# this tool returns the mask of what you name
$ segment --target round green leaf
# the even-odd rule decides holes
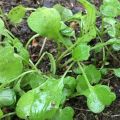
[[[36,11],[31,14],[27,21],[30,28],[34,31],[42,36],[54,39],[58,39],[59,37],[59,33],[61,26],[61,18],[57,10],[53,8],[49,8],[43,7],[42,8],[38,8]]]
[[[16,95],[14,91],[11,89],[8,88],[0,90],[0,107],[8,106],[13,105],[16,101]]]
[[[74,48],[72,52],[72,56],[75,61],[79,61],[88,60],[88,59],[90,55],[90,46],[87,45],[83,43],[84,44],[81,44]]]
[[[89,65],[85,67],[85,72],[89,81],[91,84],[96,83],[98,83],[100,81],[101,77],[101,72],[98,70],[97,69],[94,65]]]
[[[112,92],[111,91],[109,87],[104,85],[97,85],[93,87],[91,87],[91,91],[89,93],[87,97],[87,103],[88,107],[91,111],[95,113],[99,113],[103,111],[105,107],[106,106],[110,105],[116,98],[115,94]]]
[[[108,106],[109,105],[113,102],[111,101],[114,101],[116,99],[116,95],[112,92],[111,91],[109,87],[105,85],[96,85],[95,87],[94,85],[94,90],[97,95],[99,99],[103,104]]]
[[[76,89],[79,94],[84,95],[82,94],[86,95],[84,94],[86,91],[88,92],[90,91],[87,91],[89,89],[88,85],[85,80],[84,76],[80,75],[78,75],[77,78],[77,84]]]
[[[111,5],[103,5],[101,8],[101,10],[102,14],[108,17],[116,17],[118,14],[117,8]]]
[[[91,92],[87,98],[87,103],[88,107],[91,111],[95,113],[99,113],[103,111],[105,107],[104,104],[103,105],[99,99],[98,99],[97,95],[93,92],[92,94]]]

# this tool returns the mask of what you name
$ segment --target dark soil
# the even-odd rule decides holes
[[[79,97],[71,99],[67,101],[66,105],[69,105],[73,107],[75,111],[75,114],[74,119],[77,120],[120,120],[120,79],[119,79],[115,77],[110,73],[104,77],[102,81],[103,84],[108,84],[112,89],[116,93],[117,97],[116,101],[109,107],[105,109],[102,113],[98,114],[94,114],[88,110],[88,109],[86,105],[86,98],[82,97]],[[52,7],[54,4],[59,3],[69,8],[75,13],[78,11],[82,10],[82,9],[78,3],[77,4],[76,0],[1,0],[0,3],[1,8],[5,11],[3,12],[8,12],[11,8],[16,6],[20,4],[23,4],[24,6],[37,8],[38,7],[44,6],[48,7]],[[24,43],[26,43],[31,36],[35,34],[30,29],[29,30],[26,22],[26,18],[25,17],[23,21],[19,26],[15,27],[10,24],[8,24],[8,29],[18,38]],[[31,60],[32,58],[33,62],[36,62],[38,56],[38,52],[40,51],[43,41],[43,38],[38,37],[35,42],[39,41],[38,45],[36,46],[29,45],[29,49],[31,56]],[[48,51],[54,54],[55,52],[56,54],[56,44],[48,40],[45,46],[44,51]],[[109,58],[109,63],[110,63],[108,67],[110,66],[115,67],[120,67],[120,65],[119,61],[118,61],[109,55],[110,59]],[[48,62],[47,60],[42,63],[42,71],[47,71],[47,70],[49,66],[49,60]],[[102,0],[91,0],[96,7],[99,7],[101,3],[99,2]],[[111,53],[115,56],[120,60],[120,53]],[[98,54],[95,58],[99,60],[102,57],[99,55]],[[25,14],[28,15],[29,15],[29,13]],[[98,22],[99,24],[99,21]]]

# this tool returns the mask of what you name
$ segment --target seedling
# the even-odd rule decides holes
[[[112,46],[113,50],[120,51],[120,41],[119,34],[120,30],[118,26],[116,26],[120,24],[116,18],[119,14],[120,4],[118,0],[113,0],[109,1],[103,0],[103,4],[101,6],[99,11],[100,13],[99,15],[102,19],[102,25],[99,27],[96,26],[96,15],[97,11],[94,5],[85,0],[77,0],[84,7],[85,13],[80,12],[75,14],[69,9],[57,4],[53,8],[49,8],[43,7],[35,9],[31,8],[25,8],[24,6],[20,5],[12,9],[7,15],[1,14],[0,23],[0,119],[4,118],[8,116],[16,114],[20,119],[41,120],[73,120],[74,112],[71,107],[64,107],[65,102],[72,97],[80,96],[84,95],[87,99],[87,105],[90,110],[95,113],[100,113],[116,99],[115,93],[111,91],[110,87],[106,85],[103,85],[99,82],[102,81],[102,75],[106,75],[109,70],[113,72],[117,77],[120,77],[120,68],[111,68],[106,70],[104,63],[106,59],[106,49],[110,52],[107,46]],[[57,43],[58,47],[57,49],[58,55],[52,55],[51,53],[45,52],[41,55],[42,52],[40,52],[38,61],[34,64],[30,59],[28,48],[29,44],[31,44],[32,40],[40,36],[45,37],[45,40],[52,40]],[[27,10],[33,11],[27,19],[27,22],[30,29],[36,33],[35,35],[30,38],[25,46],[8,30],[7,30],[3,20],[9,19],[12,24],[16,26],[21,23],[23,18],[26,18],[25,14]],[[41,72],[38,66],[42,61],[42,59],[47,56],[49,59],[51,67],[49,73]],[[95,59],[92,54],[97,52],[103,52],[103,58],[102,65],[98,67],[95,63],[85,64],[92,59],[91,58]],[[70,25],[66,25],[66,23],[75,22],[79,23],[80,32],[77,36],[75,30]],[[13,112],[4,115],[3,107],[10,108],[14,108]],[[66,68],[63,75],[58,74],[58,70],[64,68],[62,67]],[[99,39],[100,43],[96,41],[96,45],[92,45],[89,43],[93,40]],[[103,40],[103,36],[107,33],[110,39]],[[61,65],[64,61],[65,57],[67,61],[62,65]],[[74,77],[69,74],[74,72]]]

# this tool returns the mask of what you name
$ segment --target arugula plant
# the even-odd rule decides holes
[[[65,102],[72,97],[80,96],[84,95],[87,99],[87,105],[90,110],[95,113],[99,113],[103,111],[105,107],[109,106],[116,98],[115,93],[111,91],[110,87],[106,85],[102,85],[100,82],[102,79],[103,71],[106,71],[103,64],[100,69],[94,64],[85,64],[85,62],[89,61],[92,56],[91,53],[95,53],[99,49],[100,53],[102,48],[104,53],[105,52],[104,48],[108,45],[111,45],[116,51],[120,51],[119,28],[119,21],[115,17],[119,16],[120,3],[116,0],[104,0],[100,8],[100,17],[102,17],[102,24],[100,27],[96,27],[97,11],[94,5],[85,0],[78,0],[85,10],[84,15],[81,11],[75,14],[73,14],[71,10],[62,6],[58,4],[50,8],[43,7],[35,9],[33,8],[25,8],[24,6],[20,5],[12,9],[9,13],[5,15],[2,12],[0,20],[0,119],[16,114],[20,119],[41,120],[73,120],[74,110],[70,107],[64,107]],[[30,56],[27,48],[33,39],[40,36],[45,37],[45,40],[53,40],[57,43],[58,47],[58,55],[57,57],[47,52],[43,53],[35,64],[30,60]],[[12,24],[16,26],[21,23],[23,18],[26,18],[25,14],[27,10],[33,11],[27,19],[28,27],[36,33],[36,34],[29,39],[25,47],[22,44],[19,39],[14,36],[10,31],[6,29],[4,22],[9,19]],[[37,68],[42,59],[47,56],[49,59],[51,67],[50,69],[49,74],[41,72],[41,70]],[[80,33],[76,36],[76,30],[69,25],[72,22],[77,22],[80,29]],[[4,107],[10,108],[14,108],[14,112],[10,113],[4,115]],[[118,77],[120,77],[120,68],[112,68],[113,73]],[[65,67],[66,69],[63,75],[60,75],[56,72],[60,69]],[[99,39],[101,41],[96,43],[94,46],[90,45],[90,42],[95,39]],[[103,41],[102,39],[105,34],[109,35],[110,39]],[[67,72],[74,72],[74,77],[71,75],[67,76]],[[64,64],[64,58],[67,58],[67,60]],[[73,69],[77,66],[76,70]],[[114,12],[111,14],[111,10]]]

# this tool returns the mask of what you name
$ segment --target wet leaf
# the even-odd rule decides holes
[[[14,91],[14,90],[7,88],[0,90],[0,107],[3,107],[13,105],[16,101],[16,95]]]
[[[32,120],[39,119],[43,120],[47,119],[51,119],[55,114],[58,109],[62,99],[62,92],[63,86],[62,81],[55,80],[51,79],[49,79],[44,85],[35,89],[29,91],[22,96],[19,100],[17,104],[16,111],[17,114],[20,118],[25,119],[28,117]]]
[[[115,94],[112,92],[111,91],[109,87],[104,85],[97,85],[93,87],[91,92],[88,94],[87,99],[87,104],[90,110],[95,113],[99,113],[103,111],[105,107],[106,106],[110,105],[116,98]]]

